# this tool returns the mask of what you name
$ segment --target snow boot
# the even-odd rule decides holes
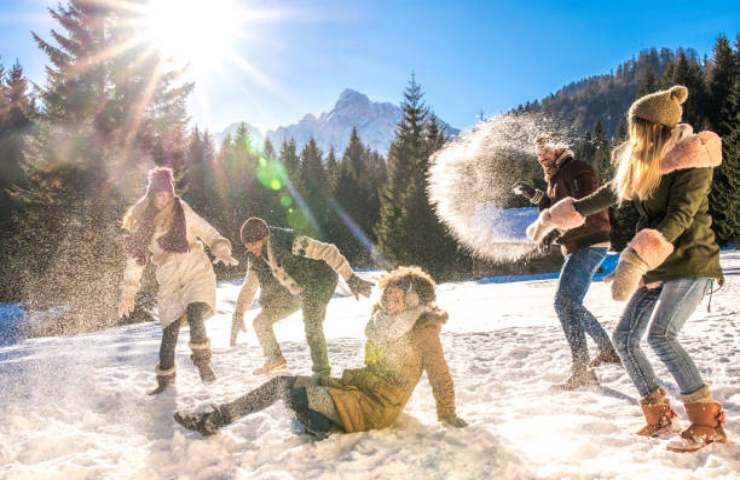
[[[231,423],[232,419],[226,409],[212,404],[210,411],[201,413],[185,414],[178,412],[174,414],[175,421],[184,427],[190,430],[196,431],[205,436],[213,435],[221,428]]]
[[[658,387],[640,400],[640,404],[647,424],[639,430],[636,435],[656,437],[671,430],[672,424],[672,419],[677,416],[675,412],[671,407],[665,391],[662,387]]]
[[[572,391],[591,387],[595,387],[600,385],[599,381],[594,371],[588,367],[584,369],[574,369],[571,375],[564,383],[555,385],[552,388],[557,391]]]
[[[192,352],[191,359],[196,367],[198,368],[201,379],[204,383],[212,383],[216,380],[216,376],[210,364],[211,357],[212,355],[210,347],[210,342],[208,339],[207,341],[199,344],[189,343]]]
[[[601,351],[593,358],[589,364],[589,368],[595,368],[600,366],[604,364],[616,364],[621,365],[621,360],[615,351],[611,350],[612,351]]]
[[[273,371],[285,369],[288,367],[287,361],[284,357],[280,357],[280,358],[272,360],[267,360],[263,366],[255,369],[253,373],[257,375],[264,375],[272,373]]]
[[[676,452],[683,453],[696,451],[712,443],[727,443],[727,436],[723,428],[723,424],[725,420],[725,413],[718,402],[712,401],[711,402],[691,403],[684,403],[691,425],[681,433],[682,440],[678,443],[669,445],[668,450]]]
[[[176,366],[166,370],[160,369],[159,364],[155,369],[158,386],[153,390],[147,393],[150,395],[157,395],[163,392],[172,384],[174,384],[176,376]]]

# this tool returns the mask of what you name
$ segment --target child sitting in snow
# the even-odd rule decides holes
[[[450,427],[465,427],[467,422],[456,416],[454,386],[443,352],[439,336],[442,324],[449,318],[446,312],[436,307],[435,283],[427,273],[416,267],[400,267],[381,279],[380,286],[383,291],[380,304],[376,306],[366,327],[365,368],[345,370],[341,379],[326,377],[277,376],[235,401],[213,407],[210,412],[190,414],[175,413],[176,421],[187,428],[208,436],[239,418],[261,410],[282,399],[295,414],[308,432],[321,436],[334,432],[357,432],[388,427],[398,418],[420,379],[423,371],[427,372],[436,402],[438,419]]]

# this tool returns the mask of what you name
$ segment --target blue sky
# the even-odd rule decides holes
[[[374,100],[398,103],[412,70],[424,88],[427,102],[442,119],[457,127],[470,127],[481,110],[489,115],[552,92],[571,80],[607,72],[645,47],[694,47],[701,54],[710,52],[716,36],[722,32],[734,39],[740,31],[740,1],[640,2],[532,1],[528,2],[470,1],[335,1],[238,0],[245,11],[279,10],[282,14],[251,22],[244,27],[245,35],[234,43],[233,49],[264,76],[263,82],[225,60],[218,71],[196,74],[196,91],[190,106],[193,121],[216,132],[232,122],[245,120],[263,129],[295,122],[306,113],[328,111],[344,87],[359,90]],[[34,45],[29,31],[33,30],[48,38],[48,31],[54,26],[43,9],[58,2],[51,0],[0,0],[0,56],[7,67],[18,58],[33,81],[43,82],[45,57]]]

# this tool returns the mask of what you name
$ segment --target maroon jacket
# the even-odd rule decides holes
[[[540,209],[548,208],[553,204],[562,199],[568,197],[579,199],[593,193],[599,186],[594,169],[587,163],[581,160],[575,159],[569,150],[558,161],[558,171],[549,179],[547,193],[538,192],[534,200]],[[568,231],[558,239],[557,243],[563,246],[566,254],[570,254],[580,249],[596,244],[609,241],[611,228],[607,210],[588,216],[584,225],[575,229]]]

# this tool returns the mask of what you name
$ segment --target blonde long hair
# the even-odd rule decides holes
[[[634,117],[629,121],[629,138],[621,145],[615,149],[613,161],[617,165],[617,169],[614,181],[617,193],[621,200],[630,200],[635,199],[644,200],[650,197],[656,190],[661,180],[661,162],[665,148],[671,139],[672,131],[669,127]]]

